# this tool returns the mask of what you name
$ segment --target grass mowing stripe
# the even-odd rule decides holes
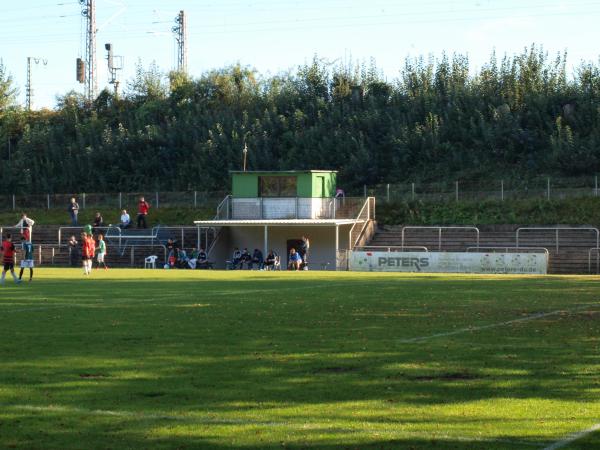
[[[283,427],[298,426],[304,429],[315,429],[322,428],[323,423],[319,422],[265,421],[234,419],[226,419],[199,417],[187,417],[179,415],[148,413],[141,411],[137,412],[118,410],[88,409],[84,408],[58,405],[48,405],[44,406],[20,404],[0,404],[4,408],[24,411],[39,412],[46,412],[69,413],[94,416],[123,417],[143,420],[172,421],[210,425],[231,425],[254,426]],[[444,439],[461,442],[500,443],[540,448],[548,444],[512,439],[459,436],[448,434],[437,434],[433,435],[409,431],[406,436],[413,438],[425,437],[432,440]],[[357,430],[344,429],[344,433],[361,433]]]
[[[563,439],[556,442],[551,445],[544,448],[543,450],[555,450],[566,446],[578,440],[583,438],[592,433],[600,429],[600,423],[598,423],[587,429],[573,434],[568,436]]]
[[[538,313],[512,320],[485,325],[477,326],[472,326],[448,332],[438,333],[430,335],[400,340],[399,343],[417,343],[441,337],[445,337],[470,332],[478,331],[506,326],[518,323],[530,321],[550,316],[561,314],[567,314],[576,313],[597,305],[587,305],[581,307],[564,310],[558,310],[542,313]]]

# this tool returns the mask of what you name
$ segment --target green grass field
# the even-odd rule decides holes
[[[78,269],[38,269],[34,283],[15,286],[9,278],[0,293],[0,448],[45,449],[254,448],[325,448],[540,449],[551,448],[600,448],[600,432],[585,433],[571,442],[560,441],[600,423],[600,279],[589,277],[456,276],[302,272],[298,273],[112,270],[96,272],[86,280]]]

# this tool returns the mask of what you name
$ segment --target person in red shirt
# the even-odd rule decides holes
[[[147,228],[146,216],[148,215],[149,207],[150,209],[150,205],[149,203],[145,201],[144,197],[140,197],[140,199],[138,205],[137,228]]]
[[[15,283],[19,284],[21,281],[17,277],[14,271],[15,250],[15,246],[12,242],[12,237],[10,234],[6,234],[4,242],[2,244],[3,262],[4,266],[0,281],[0,284],[4,285],[6,273],[8,271],[10,271]]]
[[[82,249],[82,263],[85,275],[89,275],[92,270],[92,265],[95,252],[95,242],[92,236],[85,233],[81,233]]]

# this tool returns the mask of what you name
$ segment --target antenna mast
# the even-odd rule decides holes
[[[97,34],[95,0],[79,0],[82,8],[82,15],[85,21],[86,33],[85,45],[84,68],[85,73],[84,80],[85,85],[84,94],[87,100],[92,101],[96,98],[97,94],[96,63],[96,32]]]
[[[172,30],[174,34],[177,45],[177,63],[176,70],[179,72],[183,72],[187,73],[187,21],[185,16],[185,12],[181,10],[175,19],[175,26],[173,26]]]
[[[32,65],[31,67],[32,60],[36,65],[41,62],[44,66],[47,65],[47,59],[40,58],[36,57],[27,57],[27,69],[26,92],[26,108],[29,112],[32,107],[33,92],[32,81]]]

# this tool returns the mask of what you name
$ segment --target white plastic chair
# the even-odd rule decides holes
[[[156,269],[156,261],[158,258],[158,256],[154,255],[153,255],[146,257],[144,260],[144,268],[146,269],[150,268],[152,269]]]

